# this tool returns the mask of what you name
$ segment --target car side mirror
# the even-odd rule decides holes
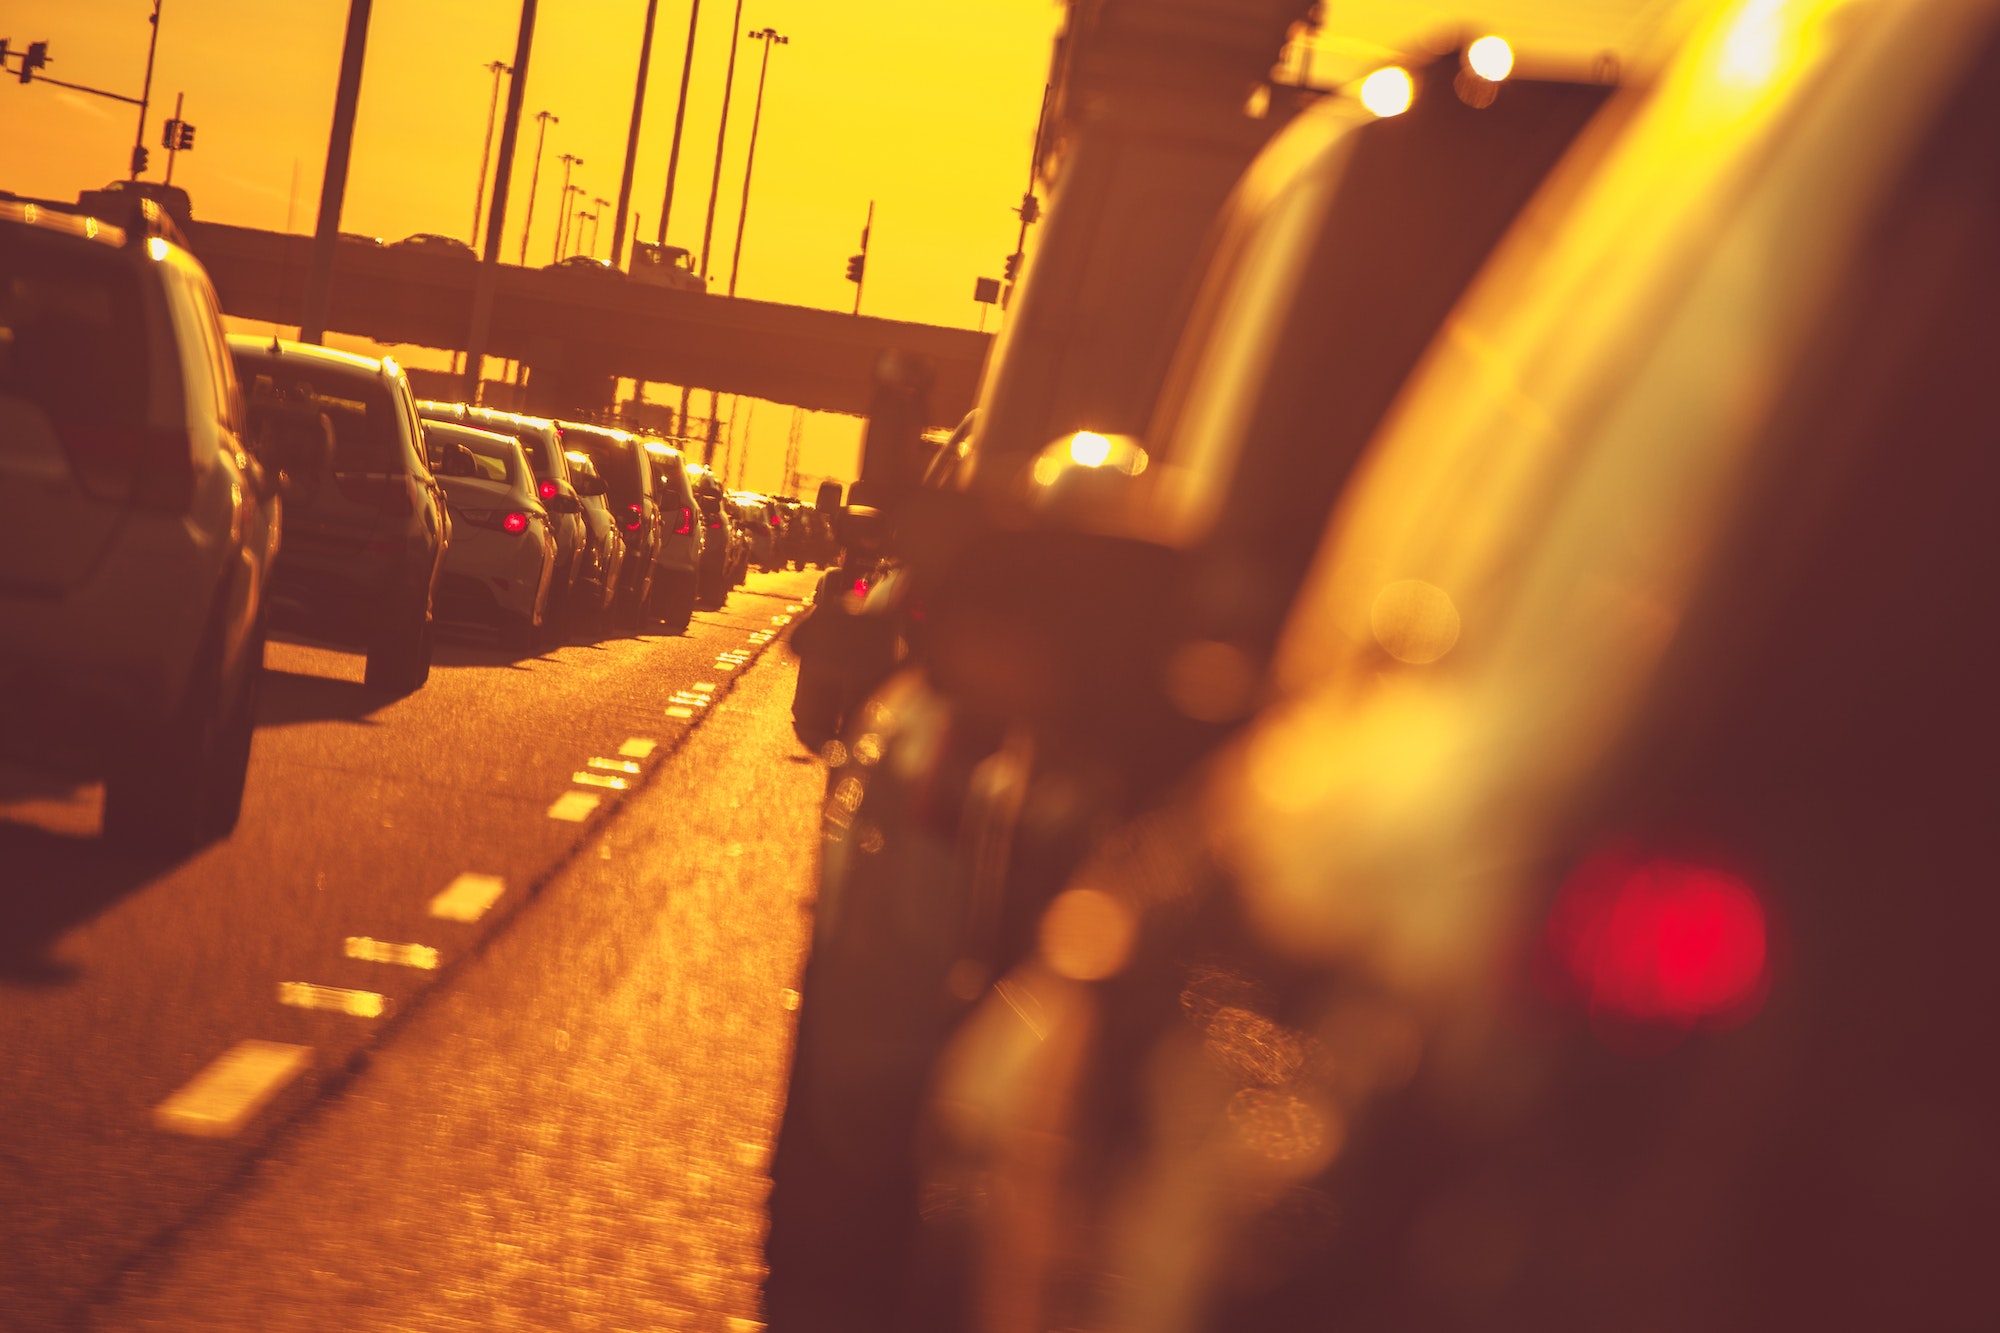
[[[607,494],[607,486],[601,476],[584,475],[573,479],[573,483],[578,494],[582,496],[602,496]]]
[[[559,491],[556,495],[546,498],[543,503],[548,512],[555,514],[578,514],[582,512],[582,505],[576,497]]]

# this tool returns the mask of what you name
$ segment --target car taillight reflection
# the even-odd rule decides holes
[[[541,499],[545,500],[554,499],[559,492],[559,485],[552,480],[542,480],[538,486],[538,493]]]
[[[1745,880],[1711,866],[1662,858],[1640,859],[1621,849],[1592,856],[1569,877],[1558,895],[1541,938],[1546,962],[1554,965],[1543,974],[1564,998],[1582,1002],[1593,1016],[1686,1030],[1699,1024],[1729,1026],[1749,1019],[1760,1005],[1766,990],[1769,942],[1765,907]]]
[[[642,503],[634,502],[626,505],[630,516],[624,523],[624,528],[628,531],[638,532],[643,524],[643,512]]]
[[[686,505],[679,508],[680,516],[680,522],[674,531],[674,535],[689,535],[692,531],[692,512]],[[721,526],[718,524],[710,524],[711,527]]]
[[[524,512],[515,511],[507,513],[502,520],[502,527],[507,533],[518,534],[523,532],[528,528],[529,516]]]

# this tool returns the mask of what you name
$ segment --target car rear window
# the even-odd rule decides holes
[[[345,373],[299,361],[238,355],[237,365],[247,402],[253,414],[261,409],[312,407],[324,412],[332,422],[335,438],[334,473],[401,474],[407,470],[398,429],[400,412],[388,385],[370,375]]]
[[[632,442],[612,436],[565,427],[562,438],[565,448],[582,452],[590,457],[599,476],[605,481],[611,500],[620,505],[632,504],[641,500],[638,468],[633,457],[635,446]]]
[[[0,393],[37,404],[56,422],[141,428],[146,422],[149,386],[144,321],[137,276],[108,249],[49,243],[16,230],[0,248]]]

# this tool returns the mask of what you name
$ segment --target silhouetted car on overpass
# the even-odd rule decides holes
[[[398,363],[267,337],[233,335],[227,340],[254,427],[301,413],[324,417],[332,424],[333,450],[322,466],[296,475],[287,497],[284,548],[275,568],[270,599],[272,626],[365,650],[367,686],[392,693],[413,692],[427,681],[432,657],[434,599],[450,534],[444,493],[432,470],[406,378]]]
[[[477,259],[477,254],[468,243],[455,237],[429,233],[419,233],[389,244],[386,248],[393,250],[412,250],[444,256]]]

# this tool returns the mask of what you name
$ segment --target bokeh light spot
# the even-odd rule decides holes
[[[1498,36],[1490,35],[1475,40],[1466,50],[1466,62],[1473,72],[1486,80],[1497,82],[1506,79],[1513,69],[1514,55],[1508,43]]]
[[[1461,622],[1457,608],[1448,594],[1432,584],[1412,579],[1390,583],[1379,592],[1371,608],[1371,627],[1380,646],[1396,659],[1410,665],[1424,665],[1437,661],[1451,651],[1460,636]]]
[[[1081,466],[1094,468],[1103,466],[1111,454],[1111,441],[1102,434],[1091,431],[1078,431],[1070,438],[1069,451],[1072,461]]]
[[[1363,106],[1374,115],[1384,118],[1396,116],[1408,110],[1414,99],[1414,83],[1408,72],[1400,67],[1390,66],[1371,73],[1362,82],[1359,95]]]
[[[1103,980],[1121,971],[1129,957],[1137,927],[1132,911],[1114,896],[1100,890],[1075,887],[1057,896],[1046,909],[1040,923],[1039,940],[1043,957],[1053,971],[1072,980],[1091,981]]]

